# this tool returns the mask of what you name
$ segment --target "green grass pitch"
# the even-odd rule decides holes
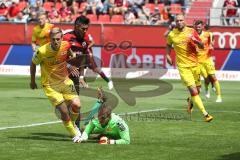
[[[113,112],[121,113],[145,111],[157,109],[162,110],[142,113],[130,116],[122,116],[126,119],[130,129],[131,141],[131,145],[101,145],[91,142],[79,144],[74,144],[63,127],[61,123],[48,124],[37,126],[14,128],[16,126],[21,126],[47,122],[52,122],[57,121],[53,108],[41,89],[35,90],[29,90],[29,77],[15,76],[0,76],[0,160],[76,160],[88,160],[92,159],[99,160],[175,160],[240,160],[240,100],[239,96],[240,90],[240,82],[220,82],[223,95],[223,103],[215,103],[215,95],[211,93],[211,99],[205,100],[203,93],[201,96],[208,112],[214,116],[214,120],[210,123],[206,123],[197,108],[195,108],[191,119],[186,112],[186,98],[188,93],[180,81],[165,81],[173,85],[173,90],[166,94],[160,96],[136,98],[136,106],[130,106],[121,99],[115,91],[108,91],[107,86],[102,80],[98,79],[89,85],[93,88],[102,85],[106,91],[118,97],[119,103]],[[95,98],[91,98],[86,96],[80,96],[83,107],[83,112],[87,111],[95,102]],[[135,86],[131,91],[142,91],[157,88],[153,83],[151,86],[144,85],[140,86]],[[152,83],[145,79],[144,83]],[[128,95],[128,92],[122,94]],[[38,87],[40,85],[38,79]]]

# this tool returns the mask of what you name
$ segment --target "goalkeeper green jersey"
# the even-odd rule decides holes
[[[128,127],[124,120],[119,116],[113,113],[111,114],[111,118],[108,123],[105,127],[102,127],[98,119],[96,118],[93,119],[86,127],[85,132],[87,133],[88,137],[91,133],[104,135],[111,139],[114,139],[116,144],[129,144],[130,142],[129,128]]]

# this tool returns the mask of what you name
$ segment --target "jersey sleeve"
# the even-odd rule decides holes
[[[194,30],[193,31],[193,35],[198,41],[202,42],[201,38],[200,38],[198,33]]]
[[[33,55],[32,60],[33,63],[37,65],[41,63],[42,62],[42,58],[41,53],[38,49],[37,52]]]
[[[36,32],[34,27],[32,37],[32,42],[36,42],[37,41],[37,37]]]
[[[95,123],[94,125],[93,121],[90,121],[86,127],[84,131],[86,132],[88,136],[89,136],[91,132],[92,132],[95,127]]]
[[[170,32],[167,37],[167,45],[171,46],[173,43],[172,39],[171,32]]]
[[[120,139],[116,140],[116,144],[130,144],[130,138],[129,129],[126,123],[122,120],[120,121],[118,121],[117,124],[118,132],[119,130]]]

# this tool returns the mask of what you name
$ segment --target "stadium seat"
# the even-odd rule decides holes
[[[44,2],[43,5],[44,9],[49,12],[49,11],[53,10],[50,8],[55,5],[54,4],[53,2]]]
[[[150,12],[153,13],[154,13],[154,12],[156,5],[151,3],[147,3],[146,5],[145,3],[145,7],[150,9]]]
[[[170,9],[171,14],[178,14],[182,13],[181,6],[180,4],[171,4]]]
[[[59,2],[56,2],[56,4],[55,8],[58,10],[60,10],[60,9],[62,6],[63,5]]]
[[[79,14],[74,14],[76,15],[72,15],[72,21],[74,22],[77,17],[81,15]]]
[[[110,23],[110,16],[108,15],[99,15],[98,19],[98,23],[106,23],[104,24],[109,23]]]
[[[164,7],[164,4],[163,3],[159,3],[161,4],[158,4],[158,8],[160,12]]]
[[[111,23],[116,24],[123,24],[124,20],[122,15],[113,15],[111,19]]]
[[[25,1],[20,1],[18,5],[19,5],[19,8],[21,11],[25,9],[24,8],[27,6],[27,2]]]
[[[97,23],[98,22],[97,17],[98,16],[93,14],[89,14],[87,15],[86,15],[90,20],[91,23]]]

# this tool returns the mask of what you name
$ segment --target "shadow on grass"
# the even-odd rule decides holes
[[[223,155],[217,160],[240,160],[240,152],[235,152],[237,153],[225,154],[227,155]]]
[[[39,140],[54,141],[68,141],[72,139],[68,136],[64,134],[52,133],[32,133],[32,134],[28,136],[24,136],[20,137],[21,136],[7,137],[9,138],[18,139],[33,140]]]
[[[32,134],[28,136],[24,136],[20,137],[21,136],[7,137],[9,138],[16,139],[33,140],[37,140],[54,141],[71,141],[71,137],[67,135],[63,134],[55,133],[30,133]],[[98,141],[98,137],[94,136],[91,136],[87,142],[83,142],[86,143],[97,143]]]
[[[49,98],[45,97],[14,97],[12,98],[21,99],[32,99],[30,100],[35,99],[44,99],[45,100]]]

